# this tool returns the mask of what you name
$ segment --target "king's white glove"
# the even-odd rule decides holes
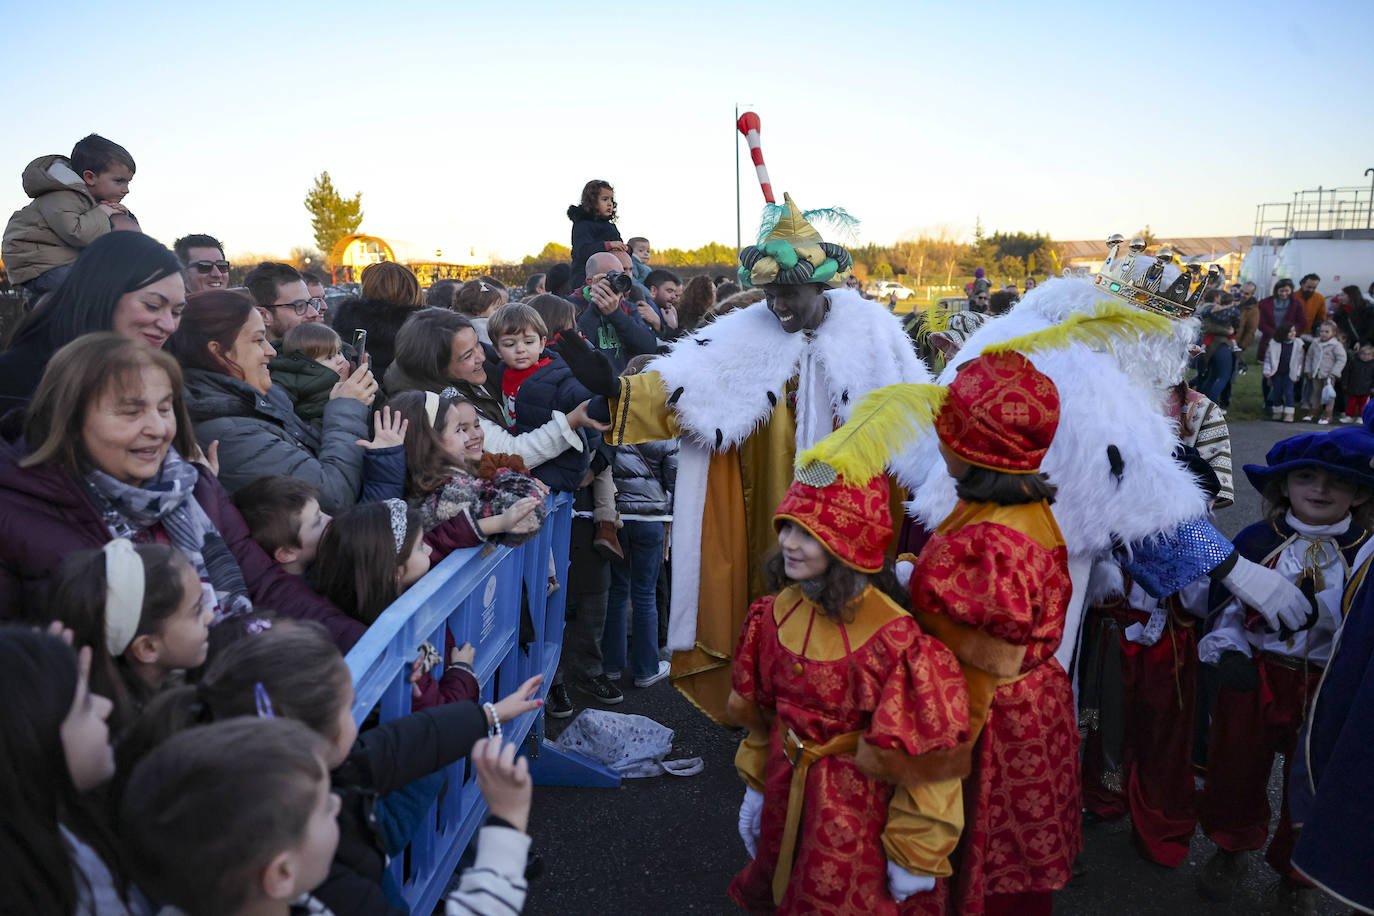
[[[914,572],[914,565],[911,561],[905,560],[900,560],[895,563],[894,573],[899,583],[904,589],[909,589],[911,578]]]
[[[889,860],[887,864],[887,881],[889,893],[898,904],[913,894],[929,891],[935,887],[935,877],[914,874],[902,868]]]
[[[763,794],[751,787],[746,787],[745,794],[739,810],[738,831],[751,858],[756,856],[761,827],[761,814],[763,803]]]
[[[1222,581],[1242,602],[1262,615],[1271,628],[1278,630],[1281,625],[1297,631],[1304,625],[1312,609],[1308,600],[1299,588],[1276,571],[1241,557]]]

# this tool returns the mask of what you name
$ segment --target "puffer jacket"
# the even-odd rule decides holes
[[[111,533],[78,481],[54,462],[22,469],[19,464],[29,452],[15,421],[19,415],[13,412],[0,430],[0,620],[32,622],[43,620],[47,595],[64,557],[76,551],[100,548],[111,539]],[[241,569],[252,602],[289,617],[314,620],[326,626],[336,644],[346,652],[366,629],[362,624],[346,616],[308,588],[300,577],[288,574],[257,545],[222,485],[203,467],[193,495],[222,538]]]
[[[280,388],[292,401],[296,415],[319,431],[322,427],[324,411],[333,389],[341,380],[339,374],[330,368],[317,362],[298,350],[283,355],[279,353],[269,361],[269,370],[274,388]]]
[[[671,516],[678,461],[678,439],[670,439],[616,447],[613,466],[617,509],[622,518]]]
[[[387,901],[381,885],[388,860],[377,817],[377,800],[451,764],[469,754],[476,741],[486,735],[487,725],[483,709],[473,702],[456,702],[425,709],[381,724],[360,734],[344,764],[331,773],[332,788],[340,796],[339,843],[326,880],[312,892],[338,916],[391,916],[405,913]]]
[[[366,350],[369,357],[369,365],[375,378],[381,385],[393,360],[396,336],[404,322],[418,310],[419,306],[404,306],[368,298],[355,297],[344,300],[335,310],[330,324],[343,340],[351,343],[357,330],[364,329],[368,331]]]
[[[322,431],[317,433],[295,414],[288,396],[273,385],[264,395],[244,382],[214,371],[193,368],[185,370],[185,398],[197,438],[204,449],[213,441],[219,440],[220,480],[231,493],[265,475],[280,474],[303,480],[319,488],[321,509],[332,515],[356,503],[361,489],[365,450],[355,442],[369,438],[369,408],[351,398],[334,398],[324,408]]]
[[[1311,341],[1308,345],[1304,361],[1304,373],[1314,378],[1321,379],[1340,377],[1345,367],[1347,356],[1345,348],[1336,337],[1324,341],[1317,339]]]
[[[1266,349],[1263,363],[1262,372],[1264,378],[1270,378],[1277,374],[1282,354],[1282,348],[1285,343],[1277,340],[1270,340]],[[1292,345],[1289,363],[1288,374],[1292,381],[1296,382],[1301,378],[1304,359],[1304,342],[1300,337],[1296,337],[1291,341]]]
[[[80,175],[74,171],[68,158],[60,155],[48,155],[34,160],[24,170],[22,178],[24,191],[33,201],[12,215],[6,227],[0,249],[0,259],[4,262],[11,284],[25,283],[54,268],[75,262],[80,250],[111,230],[111,219],[90,193]]]
[[[540,428],[551,420],[555,411],[566,413],[574,409],[583,401],[590,399],[601,405],[599,409],[588,411],[597,419],[608,421],[609,415],[604,399],[593,394],[576,379],[555,348],[549,346],[542,355],[552,360],[549,364],[531,374],[521,385],[515,400],[515,416],[510,431],[516,434],[527,433]],[[599,444],[599,434],[591,441],[586,430],[575,430],[576,434],[584,445],[581,451],[569,449],[535,467],[531,473],[554,490],[573,492],[578,488],[590,464],[591,450]],[[497,375],[488,374],[489,386],[497,391],[501,391],[502,367]]]
[[[618,228],[610,220],[590,214],[578,204],[568,206],[567,215],[573,224],[571,232],[570,289],[576,292],[585,282],[585,262],[594,254],[608,250],[607,243],[623,241]]]

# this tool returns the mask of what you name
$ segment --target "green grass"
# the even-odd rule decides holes
[[[1247,373],[1243,375],[1237,374],[1233,380],[1231,403],[1226,412],[1227,419],[1231,421],[1264,420],[1266,415],[1263,401],[1260,366],[1254,359],[1253,352],[1246,352]]]

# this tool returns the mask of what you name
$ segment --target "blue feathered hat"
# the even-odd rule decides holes
[[[1316,432],[1295,436],[1276,443],[1266,455],[1267,465],[1245,465],[1244,470],[1252,485],[1261,492],[1271,480],[1278,479],[1297,469],[1311,467],[1323,469],[1334,476],[1374,491],[1374,401],[1366,407],[1361,424],[1338,428],[1327,432]]]

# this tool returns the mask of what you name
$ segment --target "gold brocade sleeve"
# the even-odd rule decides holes
[[[902,868],[914,874],[945,878],[953,872],[949,860],[955,849],[964,825],[964,815],[961,779],[951,779],[908,786],[895,785],[888,811],[888,817],[881,839],[887,858]]]
[[[664,390],[664,383],[657,372],[651,370],[619,379],[621,387],[619,396],[611,401],[611,428],[606,435],[606,442],[611,445],[633,444],[674,438],[681,435],[675,412],[667,405],[669,393]]]
[[[764,782],[770,746],[769,733],[751,730],[740,744],[735,755],[735,764],[738,773],[747,786],[760,792],[764,792]]]

